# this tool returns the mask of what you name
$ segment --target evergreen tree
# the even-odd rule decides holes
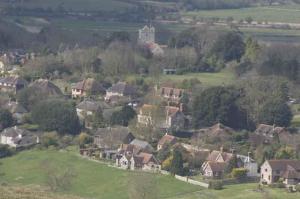
[[[179,150],[174,150],[173,154],[173,158],[171,164],[170,171],[173,175],[177,174],[178,175],[182,175],[183,173],[183,160],[182,155]]]

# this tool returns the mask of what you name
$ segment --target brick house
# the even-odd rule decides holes
[[[115,84],[113,84],[110,88],[106,90],[106,94],[105,99],[106,101],[110,101],[111,98],[116,97],[130,97],[130,98],[134,97],[136,93],[136,89],[132,86],[124,82],[119,82]]]
[[[105,90],[100,83],[95,80],[91,78],[89,78],[82,81],[76,83],[72,85],[72,98],[85,97],[89,95],[94,95],[101,94],[105,93]]]
[[[157,145],[157,150],[158,150],[162,149],[164,145],[168,144],[170,145],[174,145],[177,141],[176,137],[171,135],[169,135],[166,133],[159,141]]]

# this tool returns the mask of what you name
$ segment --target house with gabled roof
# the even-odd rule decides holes
[[[85,96],[92,95],[96,95],[100,94],[105,93],[105,88],[97,81],[92,78],[88,78],[86,79],[85,79],[72,85],[72,98],[87,97]]]
[[[119,82],[115,84],[114,84],[108,89],[106,90],[106,94],[105,99],[106,101],[110,101],[112,97],[129,97],[131,98],[135,96],[136,94],[136,89],[132,86],[125,82]]]
[[[182,106],[178,107],[170,106],[166,106],[165,109],[166,115],[166,119],[165,123],[167,128],[182,129],[184,128],[185,124],[185,116],[183,112],[182,111]]]
[[[9,76],[7,77],[0,77],[0,91],[5,92],[11,92],[16,94],[19,91],[24,88],[28,85],[28,82],[22,78],[21,78],[17,76]]]
[[[261,169],[261,183],[270,184],[276,183],[277,182],[281,179],[282,179],[284,184],[289,185],[294,185],[300,183],[300,160],[294,160],[283,159],[279,160],[267,160],[262,164]]]
[[[39,137],[32,133],[24,129],[23,129],[16,126],[15,127],[7,128],[2,131],[0,135],[0,143],[5,145],[9,145],[10,147],[19,148],[25,148],[39,143]]]
[[[169,135],[167,132],[158,142],[157,146],[157,150],[159,150],[163,148],[163,146],[168,144],[172,146],[173,145],[177,142],[177,138],[175,136]]]
[[[171,87],[161,87],[159,90],[159,91],[158,95],[165,99],[170,101],[179,102],[182,97],[183,97],[185,91],[186,90],[177,88]]]
[[[145,126],[153,125],[154,120],[153,116],[154,118],[154,112],[156,111],[157,107],[153,105],[148,104],[144,104],[139,110],[139,112],[137,116],[137,120],[138,124],[147,125]]]
[[[130,128],[119,126],[121,127],[117,127],[99,128],[94,134],[94,145],[95,145],[99,148],[108,149],[112,149],[116,150],[121,146],[124,144],[128,144],[132,142],[135,138],[129,129]]]
[[[224,152],[222,147],[220,151],[212,150],[201,167],[203,172],[203,175],[207,177],[221,177],[220,173],[224,174],[224,169],[221,173],[220,168],[226,169],[225,168],[231,160],[235,157],[236,157],[238,162],[237,163],[238,168],[244,168],[248,170],[247,176],[252,177],[257,177],[258,175],[258,166],[256,162],[252,159],[250,158],[249,154],[246,156],[238,154],[232,153]],[[214,168],[218,168],[215,171]],[[217,164],[219,163],[224,163],[222,164]],[[213,175],[216,174],[216,176]]]

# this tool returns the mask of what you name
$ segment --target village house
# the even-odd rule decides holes
[[[101,108],[99,104],[96,102],[91,100],[85,100],[81,102],[76,106],[76,111],[78,116],[80,120],[80,121],[84,122],[85,127],[89,129],[92,129],[93,122],[92,122],[94,114],[98,111],[97,110]]]
[[[10,76],[6,77],[0,77],[0,91],[5,92],[10,92],[15,94],[20,90],[26,87],[28,83],[27,82],[27,81],[17,76]]]
[[[113,97],[127,97],[132,98],[134,97],[136,93],[136,89],[132,86],[124,82],[119,82],[115,84],[113,84],[110,88],[106,90],[106,94],[105,99],[106,101],[110,101]]]
[[[157,151],[161,150],[162,149],[164,145],[168,145],[173,146],[175,143],[176,145],[177,139],[175,136],[170,135],[166,133],[158,142],[157,147]]]
[[[250,134],[249,139],[250,143],[255,147],[263,144],[270,144],[273,140],[274,138],[279,140],[281,144],[289,145],[291,144],[293,139],[293,135],[284,127],[277,127],[273,125],[259,124],[257,128],[254,133]]]
[[[184,89],[180,89],[171,87],[161,87],[158,91],[158,95],[167,100],[170,101],[179,103],[180,100],[183,96],[185,91]]]
[[[299,183],[300,183],[300,160],[290,160],[284,159],[282,160],[267,160],[262,164],[261,169],[261,183],[266,184],[270,184],[275,183],[282,179],[284,184],[288,186],[289,185],[295,185]]]
[[[153,154],[145,153],[139,153],[138,155],[126,156],[127,155],[119,156],[120,157],[116,159],[116,166],[122,168],[122,169],[139,170],[155,172],[158,172],[161,168],[161,167],[158,160],[155,158]]]
[[[16,127],[13,127],[5,129],[2,131],[0,137],[1,135],[0,143],[3,144],[8,145],[11,147],[18,148],[16,149],[22,148],[26,148],[39,143],[39,137],[32,133],[28,131],[15,126]]]
[[[156,106],[147,104],[144,104],[139,110],[139,112],[137,116],[137,120],[138,124],[143,124],[141,125],[149,126],[153,125],[154,117],[153,119],[156,109],[157,109]]]
[[[117,127],[99,128],[94,134],[94,145],[98,147],[98,148],[109,149],[117,150],[123,144],[128,144],[132,142],[135,138],[131,132],[130,132],[129,128],[119,126],[121,127]]]
[[[30,88],[34,88],[36,90],[40,93],[44,94],[48,96],[61,96],[63,94],[59,87],[57,86],[52,82],[47,79],[39,79],[33,82],[29,85]]]
[[[79,103],[76,107],[76,111],[79,118],[82,119],[83,119],[88,116],[92,116],[100,107],[100,106],[96,101],[88,100],[83,100],[83,101]]]
[[[183,129],[185,125],[185,120],[186,122],[185,116],[182,111],[182,104],[181,104],[180,108],[172,106],[166,106],[165,108],[166,114],[166,118],[165,125],[166,123],[166,128],[181,129]]]
[[[72,87],[72,98],[74,98],[85,97],[89,95],[93,95],[104,94],[105,92],[105,90],[100,83],[95,80],[91,78],[89,78],[74,84],[70,87]]]
[[[13,117],[19,124],[23,122],[24,118],[24,117],[28,112],[23,106],[16,101],[17,102],[11,101],[10,101],[3,107],[6,109],[11,113]]]
[[[236,156],[238,163],[238,168],[244,168],[248,170],[247,175],[247,176],[251,177],[255,177],[258,176],[258,166],[256,162],[248,156],[245,156],[237,154],[232,153],[224,152],[222,148],[221,147],[221,151],[212,151],[208,156],[206,160],[202,165],[201,168],[202,166],[203,175],[207,177],[214,177],[219,178],[223,176],[227,165],[234,156]],[[218,164],[221,163],[223,164]]]
[[[155,150],[153,148],[148,142],[137,139],[135,139],[131,141],[130,144],[133,145],[140,147],[143,151],[152,152]]]

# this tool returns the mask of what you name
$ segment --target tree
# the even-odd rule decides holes
[[[52,191],[66,191],[70,189],[74,178],[76,177],[76,173],[73,168],[67,167],[64,169],[61,168],[57,165],[55,165],[48,160],[46,160],[41,163],[41,167],[44,172],[45,172],[46,176],[46,182]]]
[[[235,60],[239,61],[240,59],[243,55],[245,51],[245,44],[241,35],[237,32],[229,32],[220,36],[214,44],[211,50],[211,54],[217,56],[218,58],[227,62]]]
[[[14,122],[14,120],[12,114],[7,110],[2,110],[4,109],[0,110],[0,124],[2,128],[6,128],[12,126]]]
[[[250,16],[249,16],[245,18],[245,21],[249,24],[251,24],[253,20],[254,19]]]
[[[205,90],[198,96],[195,97],[192,110],[193,116],[194,125],[196,128],[214,125],[214,124],[218,122],[230,127],[235,128],[247,128],[246,114],[244,112],[238,105],[237,101],[239,98],[239,93],[236,89],[223,87],[213,87]]]
[[[37,124],[38,124],[40,129],[47,131],[56,131],[61,134],[72,134],[74,135],[79,133],[80,127],[79,120],[75,110],[74,106],[68,102],[60,100],[46,100],[48,101],[43,101],[35,106],[34,106],[31,116],[32,114],[32,120]]]
[[[80,135],[78,137],[79,146],[83,146],[83,145],[92,143],[93,141],[93,137],[92,137],[86,133],[82,132],[84,133],[80,133]]]
[[[103,114],[103,112],[101,108],[98,108],[94,114],[93,117],[93,127],[96,128],[104,128],[106,125],[105,120]]]
[[[277,151],[275,155],[275,159],[292,159],[296,158],[296,153],[294,149],[290,147],[286,146],[287,147],[282,147]]]
[[[230,174],[233,170],[233,169],[238,167],[238,160],[236,155],[234,154],[230,160],[229,161],[225,168],[225,173]]]
[[[182,155],[179,150],[175,150],[174,149],[172,157],[173,156],[170,167],[170,172],[174,175],[182,175],[184,171],[183,168],[183,160]]]
[[[277,98],[269,100],[266,102],[265,102],[260,112],[259,117],[259,122],[262,123],[272,125],[282,126],[286,127],[290,125],[292,118],[292,113],[290,108],[286,103],[286,102],[281,99],[275,99]]]
[[[253,38],[249,37],[246,40],[245,53],[244,57],[248,59],[252,62],[255,62],[261,50],[261,48],[257,41],[252,39]]]
[[[132,107],[126,105],[119,111],[114,112],[111,117],[111,124],[114,125],[119,125],[128,126],[129,121],[135,117],[136,113]]]

